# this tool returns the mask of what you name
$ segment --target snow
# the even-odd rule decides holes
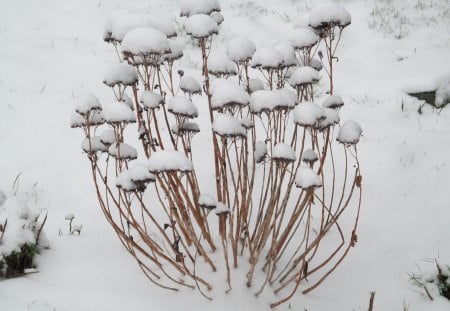
[[[210,14],[214,12],[219,12],[221,9],[219,0],[182,0],[180,4],[180,16],[190,16],[196,14]]]
[[[258,48],[252,56],[251,65],[254,68],[260,68],[268,70],[273,69],[278,69],[283,63],[283,58],[279,51],[272,47],[264,47],[262,48]]]
[[[217,52],[211,52],[208,58],[208,71],[212,74],[221,77],[219,76],[226,75],[236,75],[237,73],[236,65],[224,54],[226,53],[219,52],[215,51]]]
[[[257,141],[255,144],[255,149],[254,154],[255,158],[255,162],[258,163],[262,162],[265,158],[267,154],[267,145],[265,142],[261,141]]]
[[[72,220],[76,217],[75,216],[73,213],[70,213],[66,214],[64,218],[67,220]]]
[[[102,143],[101,138],[100,136],[91,136],[93,137],[83,139],[81,146],[82,150],[87,153],[105,152],[109,149]]]
[[[344,102],[340,95],[331,95],[325,99],[322,104],[323,107],[326,108],[336,109],[341,108],[344,104]]]
[[[252,93],[259,90],[264,90],[264,82],[259,79],[255,78],[251,78],[250,80],[249,78],[249,88],[251,93]]]
[[[270,112],[279,109],[283,110],[290,109],[294,107],[296,102],[295,95],[292,94],[290,90],[283,89],[279,90],[272,90],[274,91],[266,90],[262,90],[256,91],[251,94],[250,109],[252,113],[258,114],[262,112]]]
[[[193,134],[198,133],[200,132],[200,128],[198,124],[194,122],[192,122],[186,121],[188,122],[183,122],[179,128],[175,123],[171,128],[171,131],[175,134],[179,135],[188,134]]]
[[[13,195],[8,197],[0,208],[0,224],[4,225],[7,219],[7,222],[3,236],[3,237],[0,243],[0,259],[14,251],[20,251],[20,246],[27,243],[35,244],[36,240],[35,226],[37,217],[39,217],[40,213],[37,206],[19,195]]]
[[[339,4],[333,3],[326,3],[315,6],[310,13],[310,20],[309,25],[314,28],[326,27],[330,25],[335,26],[345,27],[351,23],[351,16],[347,10]]]
[[[164,99],[161,95],[156,93],[152,91],[147,90],[142,93],[140,97],[140,102],[143,106],[145,110],[152,109],[157,109],[162,105],[165,103]]]
[[[330,127],[335,125],[339,123],[340,119],[338,111],[335,109],[327,108],[323,108],[323,110],[325,114],[325,118],[324,118],[319,121],[319,129],[323,130]]]
[[[158,55],[162,55],[170,52],[170,45],[168,40],[166,36],[160,31],[153,28],[147,27],[142,27],[133,29],[126,33],[121,45],[123,54],[128,54],[140,56]]]
[[[198,116],[198,110],[196,106],[192,103],[192,101],[187,98],[183,96],[176,96],[172,98],[171,98],[168,103],[168,111],[174,114],[174,115],[186,117],[191,118],[197,118]]]
[[[286,41],[294,47],[294,49],[299,49],[299,50],[311,48],[313,46],[319,41],[319,37],[316,34],[311,28],[305,27],[301,27],[299,28],[295,28],[288,33],[286,37]]]
[[[316,173],[312,168],[306,167],[301,166],[298,171],[295,179],[295,183],[297,187],[307,190],[322,186],[322,181],[320,177]]]
[[[151,173],[172,172],[188,172],[194,170],[193,165],[191,161],[187,158],[185,154],[178,151],[172,150],[160,150],[153,153],[150,157],[148,161],[148,169]]]
[[[295,151],[293,150],[289,144],[282,142],[281,143],[277,143],[273,148],[272,153],[272,160],[276,160],[286,162],[294,162],[296,159]]]
[[[105,146],[109,146],[114,143],[116,142],[116,137],[113,129],[106,129],[104,130],[103,130],[100,136],[100,140]]]
[[[108,20],[104,27],[104,37],[105,41],[115,40],[114,41],[122,42],[126,34],[133,29],[143,27],[149,27],[154,28],[164,33],[168,37],[172,37],[176,36],[176,31],[174,23],[172,19],[164,16],[158,16],[155,14],[147,14],[128,13],[113,17]]]
[[[322,107],[312,102],[301,102],[294,110],[294,123],[300,126],[307,127],[313,127],[317,126],[318,122],[326,117],[325,113]]]
[[[281,96],[283,98],[283,102],[279,103],[274,107],[276,108],[280,108],[289,109],[294,108],[296,104],[297,106],[298,101],[297,99],[297,95],[293,90],[285,88],[276,90]]]
[[[135,84],[138,80],[138,74],[136,69],[132,66],[128,64],[124,63],[117,63],[109,65],[107,70],[104,75],[103,82],[104,83],[109,86],[112,87],[116,85],[123,85],[127,86]]]
[[[103,105],[103,112],[106,123],[114,124],[119,123],[132,123],[136,122],[136,116],[131,108],[126,104],[122,102],[115,102],[111,104],[107,104]]]
[[[311,164],[317,161],[318,160],[318,156],[316,152],[314,150],[310,149],[307,149],[303,151],[302,157],[302,161],[308,164]]]
[[[298,62],[297,63],[297,58],[296,58],[294,49],[292,45],[288,43],[281,43],[274,47],[280,54],[282,57],[282,67],[289,67],[296,66]]]
[[[178,41],[171,40],[169,41],[170,51],[163,55],[162,59],[164,60],[174,62],[172,61],[177,60],[181,58],[184,54],[183,49],[184,49],[184,45],[182,42]]]
[[[243,36],[237,36],[230,39],[228,43],[226,52],[228,57],[234,62],[239,63],[245,62],[251,59],[252,55],[256,52],[256,48],[255,44],[247,37]]]
[[[133,147],[131,145],[124,143],[116,144],[118,143],[113,143],[108,149],[108,151],[109,155],[117,159],[120,155],[120,159],[125,160],[130,160],[137,159],[138,155],[137,150]]]
[[[250,129],[250,128],[254,127],[254,123],[251,118],[245,117],[241,117],[240,120],[241,125],[246,129]]]
[[[106,17],[116,10],[131,9],[137,11],[160,10],[173,15],[178,13],[178,3],[174,1],[77,1],[3,1],[0,12],[0,32],[4,46],[0,51],[0,142],[3,147],[0,186],[7,194],[18,172],[22,172],[18,194],[24,191],[24,185],[37,183],[45,192],[43,197],[49,216],[45,228],[52,247],[37,256],[38,273],[0,282],[0,310],[24,311],[29,310],[142,310],[150,306],[156,310],[206,309],[225,310],[231,306],[248,310],[264,310],[277,298],[263,293],[255,300],[253,288],[248,289],[240,276],[248,272],[243,265],[232,271],[232,292],[223,293],[224,273],[220,272],[207,274],[215,285],[212,301],[206,301],[197,291],[185,290],[175,293],[160,290],[148,281],[117,238],[98,206],[91,179],[89,165],[79,146],[84,131],[69,129],[68,118],[78,95],[86,92],[95,93],[103,104],[112,99],[112,92],[101,84],[104,65],[116,58],[113,47],[101,41],[101,32]],[[289,303],[292,310],[367,310],[370,291],[376,291],[375,309],[386,310],[420,310],[441,311],[450,309],[448,300],[436,295],[433,302],[409,282],[408,273],[429,267],[435,270],[435,264],[427,259],[436,257],[444,263],[449,257],[448,204],[450,197],[447,187],[450,174],[448,157],[450,142],[449,105],[440,111],[425,105],[420,116],[416,111],[422,102],[405,95],[400,86],[411,77],[420,78],[422,85],[449,71],[447,2],[438,0],[420,1],[429,7],[414,9],[417,1],[370,1],[339,1],[353,16],[352,24],[344,30],[337,52],[340,61],[334,64],[335,90],[345,101],[340,118],[358,120],[365,130],[358,146],[364,184],[357,245],[323,284],[310,294],[297,293]],[[222,3],[225,18],[220,35],[213,39],[213,48],[225,49],[229,38],[236,34],[249,36],[259,47],[279,43],[303,12],[309,12],[305,2],[263,0],[248,2],[231,0]],[[389,27],[393,23],[371,15],[373,8],[387,5],[400,15],[397,20],[408,18],[402,27],[394,27],[395,34],[408,31],[401,39],[371,28],[370,19],[379,18]],[[183,35],[187,54],[180,62],[187,74],[199,78],[201,67],[197,48]],[[202,170],[198,177],[212,176],[209,152],[204,150],[193,165]],[[75,221],[84,225],[81,236],[67,235],[68,223],[64,218],[67,212],[76,213]],[[323,72],[322,79],[315,88],[317,103],[322,104],[327,88],[327,76]],[[194,140],[193,151],[210,143],[210,131],[205,130]],[[201,190],[215,195],[213,178],[207,178],[207,182],[201,184]],[[199,99],[200,114],[206,117],[207,104]],[[124,134],[135,137],[135,126],[130,126]],[[342,155],[341,146],[332,150],[336,157]],[[199,120],[201,128],[208,129],[211,124]],[[252,77],[263,77],[253,70]],[[256,174],[264,165],[256,165]],[[288,310],[287,304],[276,309]],[[413,247],[404,241],[415,241]],[[342,226],[349,224],[342,218]],[[334,231],[330,238],[338,238]]]
[[[290,84],[295,88],[303,85],[315,83],[320,79],[318,72],[313,68],[308,66],[302,66],[304,67],[299,67],[294,70],[290,78]]]
[[[339,130],[336,140],[340,142],[345,145],[353,145],[358,143],[361,135],[362,133],[362,129],[360,125],[355,121],[351,120],[346,120],[343,124]]]
[[[148,166],[144,164],[140,163],[136,163],[128,170],[130,174],[130,179],[135,183],[141,183],[152,182],[156,181],[156,176],[148,171]]]
[[[222,202],[218,202],[215,209],[214,208],[214,213],[219,216],[222,215],[226,215],[230,213],[231,212],[229,208],[223,203]]]
[[[88,120],[90,125],[99,125],[104,123],[105,121],[103,111],[95,110],[93,112],[89,114]],[[70,127],[74,128],[81,127],[86,125],[86,120],[83,116],[76,112],[71,113],[70,123]]]
[[[246,93],[242,86],[228,81],[222,81],[215,85],[212,97],[212,109],[221,109],[229,107],[241,106],[245,106],[249,104],[250,100],[250,96]]]
[[[219,26],[224,20],[224,16],[219,12],[214,12],[210,14],[210,16]]]
[[[117,187],[127,192],[131,192],[137,190],[137,184],[134,183],[131,179],[131,175],[129,170],[124,170],[117,176],[116,181],[115,183]]]
[[[198,203],[202,208],[209,209],[215,209],[217,205],[217,203],[215,199],[210,195],[205,193],[203,193],[199,196]]]
[[[180,78],[180,85],[179,83],[180,88],[183,92],[187,93],[190,95],[197,94],[201,95],[202,91],[202,88],[200,84],[194,77],[188,76],[184,76]]]
[[[448,104],[450,103],[450,73],[449,75],[441,79],[438,83],[438,85],[436,91],[436,95],[435,104],[437,108],[443,107]]]
[[[219,113],[215,115],[213,125],[213,131],[219,135],[225,137],[246,137],[246,129],[242,125],[239,119],[227,114]]]
[[[95,95],[88,93],[81,95],[78,100],[75,109],[77,113],[83,116],[87,116],[86,115],[93,110],[101,110],[101,105],[98,99]]]
[[[214,34],[217,34],[219,29],[217,23],[210,16],[203,14],[196,14],[189,17],[185,24],[185,28],[188,35],[190,35],[195,38],[201,39],[202,38],[206,38]]]

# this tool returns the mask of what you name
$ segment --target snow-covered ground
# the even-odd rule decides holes
[[[88,164],[80,148],[81,132],[69,128],[69,116],[79,95],[86,92],[96,93],[103,100],[110,98],[109,89],[102,84],[105,65],[115,58],[112,47],[102,41],[103,25],[112,13],[125,10],[162,12],[178,17],[178,1],[60,0],[1,0],[0,8],[0,189],[8,192],[19,172],[19,194],[38,189],[40,203],[48,207],[49,216],[45,229],[51,248],[37,257],[39,273],[0,282],[0,310],[230,310],[266,310],[272,297],[255,298],[251,289],[236,284],[232,293],[220,295],[210,302],[191,290],[175,294],[158,289],[148,282],[128,253],[122,247],[101,213],[90,181]],[[403,90],[413,85],[425,87],[450,74],[450,4],[448,0],[387,0],[379,1],[350,0],[341,2],[352,15],[352,24],[345,30],[337,56],[335,92],[344,98],[346,105],[341,114],[342,121],[350,118],[361,121],[364,136],[359,146],[364,186],[363,203],[357,245],[343,263],[320,288],[307,295],[298,294],[279,310],[367,310],[370,291],[376,291],[375,310],[433,310],[450,310],[450,302],[434,293],[433,302],[409,282],[408,273],[432,270],[434,257],[444,264],[450,265],[450,162],[450,106],[438,112],[426,106],[418,113],[420,102],[406,95]],[[225,20],[215,45],[224,51],[226,41],[239,33],[252,38],[258,47],[276,44],[296,24],[304,23],[304,15],[317,1],[265,0],[255,1],[232,0],[221,2]],[[68,234],[68,221],[63,218],[68,213],[75,213],[75,224],[83,226],[80,236]],[[199,59],[186,59],[183,64],[187,69],[199,69]]]

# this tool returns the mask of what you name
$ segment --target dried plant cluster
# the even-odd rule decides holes
[[[139,21],[122,37],[114,35],[114,25],[106,27],[105,41],[113,43],[120,61],[106,73],[104,83],[113,90],[116,103],[102,106],[94,95],[86,95],[79,100],[71,125],[83,129],[85,136],[82,146],[89,160],[99,205],[125,247],[136,260],[147,277],[158,286],[175,291],[182,287],[196,288],[208,299],[208,291],[214,287],[205,271],[225,270],[228,290],[232,288],[233,273],[238,266],[248,267],[246,284],[258,295],[269,287],[279,298],[271,307],[286,302],[301,286],[304,293],[310,292],[335,270],[357,241],[356,231],[361,203],[361,177],[356,144],[361,136],[361,127],[351,119],[339,126],[339,111],[344,104],[342,98],[333,94],[333,62],[342,31],[350,22],[350,16],[341,6],[320,7],[311,13],[310,27],[294,29],[285,42],[275,47],[256,48],[249,38],[235,37],[227,45],[227,55],[211,51],[213,39],[223,20],[218,1],[184,1],[181,11],[186,32],[200,47],[202,58],[202,83],[187,75],[176,64],[184,53],[169,39],[177,34],[163,22]],[[214,161],[214,194],[206,193],[199,185],[206,185],[192,163],[197,158]],[[330,93],[321,106],[314,102],[314,91],[323,70],[330,79]],[[193,142],[200,129],[211,134],[210,146],[196,146]],[[125,132],[136,130],[141,153],[125,141]],[[196,103],[207,103],[209,112],[207,116],[199,116]],[[198,117],[208,118],[209,127],[203,128],[193,121]],[[343,215],[351,216],[353,220],[342,223]],[[325,46],[326,56],[318,51],[321,44]],[[112,24],[127,24],[125,18]],[[205,150],[214,154],[205,158]],[[148,163],[137,161],[138,155]]]

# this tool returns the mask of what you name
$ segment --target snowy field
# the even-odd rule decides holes
[[[174,294],[155,287],[144,276],[112,231],[98,206],[91,182],[88,162],[80,149],[82,133],[69,127],[69,118],[79,94],[93,92],[102,100],[108,100],[111,92],[101,83],[105,67],[116,58],[112,47],[102,41],[104,23],[112,13],[128,11],[159,12],[174,17],[181,27],[177,1],[61,0],[0,0],[0,177],[0,189],[10,194],[16,176],[21,172],[16,189],[24,196],[31,193],[37,198],[40,207],[49,209],[45,231],[51,248],[37,256],[38,272],[19,278],[0,281],[0,310],[231,310],[266,310],[273,297],[264,296],[257,299],[244,283],[236,284],[229,294],[215,293],[214,301],[208,301],[196,292],[187,290]],[[438,111],[426,105],[418,112],[421,102],[405,94],[404,90],[413,87],[426,88],[450,76],[450,2],[446,0],[386,0],[380,1],[348,0],[339,2],[352,14],[352,23],[345,31],[337,55],[335,92],[344,98],[346,105],[340,120],[351,118],[359,121],[364,129],[359,148],[364,186],[363,201],[357,244],[343,263],[319,288],[307,295],[298,294],[278,310],[367,310],[370,292],[375,291],[375,310],[450,310],[450,302],[432,291],[433,302],[419,289],[411,284],[408,273],[429,273],[435,269],[434,259],[450,266],[450,106]],[[242,0],[223,0],[221,9],[225,19],[215,43],[220,49],[232,35],[241,34],[251,37],[257,46],[274,45],[290,29],[305,22],[305,15],[317,2],[309,0],[250,1]],[[81,236],[68,234],[68,223],[64,218],[67,213],[75,214],[75,223],[82,226]],[[182,66],[193,71],[200,69],[199,59],[183,59]],[[221,274],[216,282],[223,282]]]

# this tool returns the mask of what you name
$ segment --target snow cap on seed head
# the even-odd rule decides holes
[[[188,35],[190,35],[194,38],[201,39],[206,38],[214,34],[218,34],[219,29],[217,23],[210,16],[203,14],[196,14],[189,17],[185,24],[185,28]]]

